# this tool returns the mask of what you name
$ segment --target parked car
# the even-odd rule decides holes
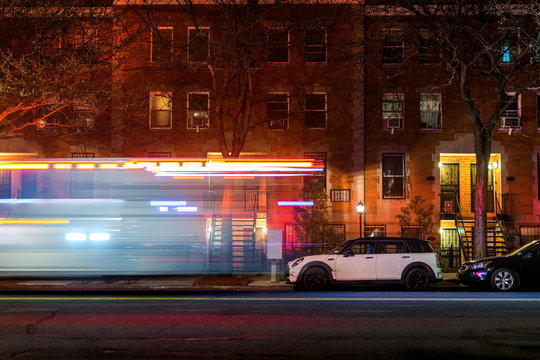
[[[471,285],[478,284],[489,284],[494,290],[503,291],[510,291],[525,285],[540,285],[540,240],[536,240],[504,256],[493,257],[470,261],[463,263],[457,274],[462,283]]]
[[[326,288],[329,284],[397,284],[404,285],[411,290],[424,290],[433,282],[442,280],[443,274],[437,256],[428,242],[423,240],[412,238],[371,237],[345,241],[329,254],[306,256],[298,258],[288,263],[287,276],[288,282],[295,284],[309,290],[318,290]]]

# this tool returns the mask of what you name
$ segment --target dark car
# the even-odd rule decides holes
[[[521,286],[530,285],[540,285],[540,240],[536,240],[504,256],[493,257],[465,262],[461,267],[457,273],[459,278],[462,283],[470,285],[479,284],[489,284],[494,290],[503,291],[510,291]]]

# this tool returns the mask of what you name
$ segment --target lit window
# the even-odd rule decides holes
[[[151,92],[150,95],[150,128],[154,129],[165,128],[172,128],[172,93],[168,92]]]
[[[420,94],[420,129],[441,129],[441,119],[442,115],[441,108],[441,94]]]
[[[398,198],[405,198],[405,179],[404,154],[383,154],[382,184],[383,198],[387,199]]]
[[[327,54],[326,49],[326,31],[323,29],[311,29],[305,30],[304,37],[304,54],[306,63],[325,63]]]
[[[188,104],[187,106],[188,110],[187,114],[188,122],[188,128],[191,129],[209,128],[209,93],[199,93],[193,92],[188,94]]]
[[[500,56],[499,61],[503,63],[511,63],[516,61],[517,55],[518,33],[518,29],[506,29],[499,29],[498,34],[498,38],[501,41],[500,46]]]
[[[403,129],[403,94],[382,94],[382,107],[383,129]]]
[[[271,63],[287,63],[289,60],[289,34],[287,30],[269,30],[267,36],[268,45],[267,56],[267,61]]]
[[[267,116],[268,128],[273,129],[286,129],[288,126],[288,93],[268,93],[266,102],[267,108]]]
[[[159,27],[156,29],[152,29],[151,59],[151,62],[167,62],[171,61],[172,56],[173,42],[173,27]]]
[[[208,61],[209,53],[209,42],[210,32],[209,28],[200,28],[189,27],[188,30],[188,61],[191,63],[205,63]]]
[[[310,94],[306,94],[305,99],[305,128],[326,128],[326,93],[312,93]]]

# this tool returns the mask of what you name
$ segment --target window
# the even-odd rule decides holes
[[[257,211],[258,209],[258,195],[259,191],[257,185],[246,185],[244,188],[244,211]]]
[[[86,64],[95,64],[99,62],[98,33],[97,28],[84,24],[73,33],[65,36],[65,46],[67,51],[76,55],[81,63]]]
[[[305,128],[326,128],[326,93],[312,93],[305,95]]]
[[[56,130],[60,120],[60,104],[58,104],[56,99],[49,99],[45,105],[40,106],[37,110],[37,130],[44,131],[52,131]]]
[[[266,102],[267,108],[267,117],[268,127],[271,129],[286,129],[288,126],[288,93],[268,93]]]
[[[506,93],[504,101],[507,107],[504,113],[501,117],[501,125],[499,125],[503,128],[518,128],[521,126],[520,121],[520,113],[521,115],[520,106],[520,96],[514,98],[515,93]]]
[[[171,156],[171,152],[148,152],[148,157],[163,158],[170,158]]]
[[[383,94],[382,97],[382,106],[383,128],[386,129],[403,129],[403,94]]]
[[[164,128],[169,130],[172,126],[172,93],[168,92],[150,92],[150,128],[155,129]]]
[[[188,125],[187,123],[188,129],[209,128],[209,93],[202,93],[192,92],[188,94],[187,115]]]
[[[0,170],[0,198],[11,198],[11,170]],[[24,176],[27,172],[20,173]]]
[[[408,251],[406,244],[402,241],[394,241],[390,242],[380,242],[379,245],[379,253],[386,254],[405,253],[409,252]]]
[[[209,41],[210,33],[209,28],[194,28],[190,27],[188,30],[188,61],[191,63],[205,63],[208,61],[209,53]]]
[[[383,172],[382,174],[383,198],[387,199],[398,198],[405,198],[405,177],[404,158],[404,154],[383,154]]]
[[[270,63],[287,63],[289,60],[289,32],[286,30],[282,30],[276,29],[274,30],[269,30],[267,35],[268,45],[267,61]]]
[[[72,153],[72,158],[95,158],[95,153],[81,152],[79,153]]]
[[[386,235],[386,225],[370,225],[366,224],[364,227],[364,236],[367,237],[385,237]]]
[[[518,29],[504,28],[506,29],[499,29],[498,34],[498,38],[501,42],[500,49],[500,55],[499,62],[504,63],[511,63],[516,61],[518,53],[517,49],[518,39]]]
[[[95,116],[95,112],[93,106],[87,103],[80,103],[75,105],[74,109],[75,113],[75,122],[76,126],[81,128],[90,129],[94,128]]]
[[[441,129],[441,94],[420,94],[420,129]]]
[[[306,63],[325,63],[327,59],[326,50],[326,31],[323,29],[310,29],[304,31],[304,55]]]
[[[330,197],[332,202],[350,202],[350,189],[332,189],[330,192]]]
[[[362,242],[357,242],[353,245],[351,247],[351,252],[356,255],[371,254],[375,253],[376,246],[376,242],[372,241],[360,241]]]
[[[171,61],[172,56],[173,42],[173,27],[157,27],[157,29],[152,29],[151,59],[151,62],[167,62]]]
[[[403,62],[404,44],[402,38],[402,29],[389,29],[384,32],[382,51],[382,62],[386,64],[398,64]]]
[[[420,30],[419,53],[419,64],[436,64],[440,63],[440,55],[441,51],[439,42],[438,38],[425,29]]]

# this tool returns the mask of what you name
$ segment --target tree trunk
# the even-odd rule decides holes
[[[475,141],[476,167],[476,182],[474,190],[474,200],[475,198],[474,215],[475,224],[474,231],[473,256],[476,259],[486,257],[487,211],[487,206],[488,202],[487,195],[488,168],[491,151],[491,133],[484,128],[479,131],[474,131]]]

